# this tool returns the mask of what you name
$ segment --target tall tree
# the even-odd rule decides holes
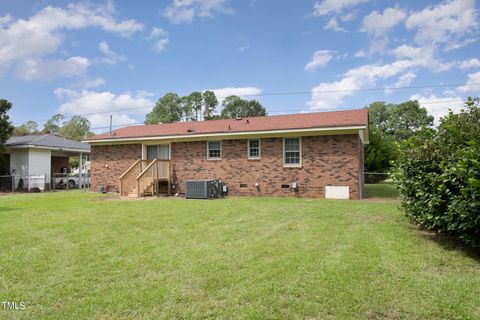
[[[196,121],[200,121],[201,119],[202,105],[203,107],[203,100],[202,93],[196,91],[191,93],[186,97],[189,107],[195,115],[192,119],[192,120]]]
[[[429,115],[426,109],[421,107],[417,101],[408,101],[400,104],[388,104],[384,102],[374,102],[368,106],[369,118],[369,129],[370,143],[365,146],[365,170],[368,172],[389,172],[392,165],[392,161],[396,159],[399,152],[398,147],[400,142],[408,138],[424,126],[433,126],[433,117]],[[376,177],[366,177],[372,182]]]
[[[221,117],[225,119],[230,118],[254,117],[267,115],[266,109],[256,100],[246,100],[241,98],[233,95],[228,97],[222,102],[223,108],[221,112]]]
[[[61,114],[56,114],[46,122],[42,131],[44,133],[58,134],[60,130],[62,125],[62,121],[64,120],[64,116]]]
[[[63,127],[59,128],[58,134],[63,137],[70,139],[78,140],[82,140],[86,137],[93,135],[90,131],[90,121],[84,117],[76,115],[72,117],[70,121],[63,122]]]
[[[17,136],[21,136],[33,134],[39,134],[38,125],[35,121],[27,121],[27,122],[21,125],[14,128],[13,135]]]
[[[194,121],[195,120],[195,116],[192,107],[191,103],[188,96],[182,96],[180,102],[180,120],[184,122]]]
[[[5,146],[4,148],[6,142],[12,134],[14,130],[14,128],[9,120],[8,112],[12,107],[12,103],[4,99],[0,99],[0,174],[5,174],[9,172],[9,168],[7,168],[6,164],[6,160],[4,155],[5,151]]]
[[[368,107],[369,123],[370,127],[373,127],[378,130],[377,134],[383,135],[387,134],[387,129],[390,125],[390,110],[395,106],[392,104],[388,104],[384,102],[372,102]]]
[[[212,119],[213,114],[218,104],[218,101],[216,97],[214,92],[206,90],[203,94],[203,109],[204,107],[203,114],[204,120],[208,120]]]
[[[167,123],[178,122],[181,118],[182,111],[181,110],[181,98],[177,94],[173,93],[167,93],[162,97],[158,100],[151,112],[146,115],[145,124],[150,124]]]
[[[432,126],[434,118],[428,114],[427,110],[419,105],[418,101],[413,101],[412,100],[395,105],[391,108],[389,116],[389,122],[387,130],[388,133],[394,135],[398,141],[400,141],[407,139],[424,126]]]

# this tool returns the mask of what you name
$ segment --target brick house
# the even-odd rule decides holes
[[[85,141],[91,144],[91,186],[94,191],[101,185],[109,191],[118,191],[123,195],[131,194],[146,195],[157,181],[152,181],[155,177],[166,183],[166,188],[174,193],[185,194],[185,180],[206,179],[219,179],[225,182],[231,195],[263,195],[362,199],[363,188],[364,144],[368,142],[368,110],[353,110],[219,120],[165,124],[131,126],[94,136]]]

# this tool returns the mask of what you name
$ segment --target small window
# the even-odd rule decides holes
[[[281,187],[283,189],[290,189],[290,185],[288,184],[282,184]]]
[[[221,159],[221,141],[208,141],[207,148],[207,159],[212,160],[217,160]]]
[[[284,138],[284,166],[298,167],[301,166],[301,143],[300,138]]]
[[[241,182],[240,187],[240,188],[245,189],[243,188],[247,188],[247,184],[242,184]]]
[[[251,159],[260,159],[261,155],[260,139],[251,139],[249,140],[248,141],[248,158]]]

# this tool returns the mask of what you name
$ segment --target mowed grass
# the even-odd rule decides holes
[[[381,183],[371,184],[367,184],[366,183],[364,193],[365,191],[365,198],[397,198],[399,197],[399,193],[395,184],[387,182],[379,182]]]
[[[207,201],[170,198],[138,201],[115,199],[107,195],[71,191],[67,192],[7,196],[0,196],[0,301],[26,301],[26,310],[3,310],[0,304],[0,319],[148,319],[171,318],[322,319],[480,319],[480,263],[478,258],[412,227],[400,211],[396,201],[335,201],[283,198],[234,198]]]

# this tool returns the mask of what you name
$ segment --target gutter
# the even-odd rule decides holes
[[[367,125],[361,125],[359,126],[333,127],[317,128],[294,129],[284,130],[273,130],[255,131],[229,132],[212,133],[202,134],[177,135],[161,136],[155,136],[115,138],[84,140],[81,142],[93,144],[94,143],[121,142],[141,141],[150,140],[166,140],[189,139],[196,140],[200,138],[221,137],[229,137],[233,138],[239,136],[246,136],[265,135],[280,134],[303,133],[313,133],[333,131],[344,131],[348,130],[350,131],[363,130],[367,129]]]

